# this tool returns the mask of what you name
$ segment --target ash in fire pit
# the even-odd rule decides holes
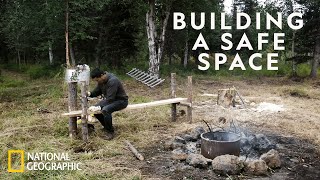
[[[165,145],[166,149],[172,149],[172,159],[173,159],[180,163],[184,162],[189,168],[200,168],[202,169],[210,167],[215,172],[222,174],[237,174],[244,171],[250,174],[259,175],[265,175],[268,171],[268,167],[273,168],[278,168],[281,163],[279,157],[278,152],[274,150],[268,151],[274,147],[264,134],[251,134],[246,136],[244,133],[235,133],[227,131],[221,131],[204,132],[204,127],[197,127],[189,133],[174,137],[171,141],[167,141]],[[263,155],[261,155],[266,152],[269,152]]]

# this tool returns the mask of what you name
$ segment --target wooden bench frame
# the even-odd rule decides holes
[[[141,109],[163,105],[167,105],[171,104],[171,119],[173,122],[176,121],[177,113],[176,109],[177,105],[187,106],[187,121],[192,122],[192,99],[193,95],[192,90],[192,76],[188,76],[187,91],[188,98],[182,98],[176,97],[176,74],[171,72],[171,99],[160,100],[146,103],[128,105],[123,111],[137,109]],[[86,82],[81,82],[81,86],[82,110],[74,110],[67,113],[63,113],[62,116],[66,116],[70,118],[69,121],[69,136],[74,137],[72,133],[77,131],[77,127],[74,122],[70,124],[70,121],[76,121],[76,117],[81,116],[82,122],[82,133],[83,139],[86,143],[88,140],[88,133],[87,118],[88,114],[100,114],[100,111],[92,112],[88,111],[88,103],[86,98],[87,86]]]

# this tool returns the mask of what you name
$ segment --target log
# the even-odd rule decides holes
[[[68,93],[68,108],[69,112],[75,111],[77,108],[77,83],[75,82],[72,82],[68,83],[69,90]],[[71,138],[75,138],[77,133],[77,122],[76,124],[77,119],[76,116],[70,116],[69,121],[69,137]]]
[[[82,138],[84,142],[88,142],[88,126],[87,121],[88,113],[87,111],[88,107],[87,94],[86,96],[87,88],[86,81],[82,81],[84,82],[81,82],[81,87],[82,109],[82,117],[81,115],[82,123]]]
[[[171,98],[176,98],[176,75],[175,73],[171,73]],[[171,121],[174,122],[176,121],[177,109],[177,105],[176,103],[172,103],[171,106]]]
[[[228,89],[219,89],[218,91],[217,104],[220,105],[224,106],[225,107],[233,106],[233,107],[235,106],[235,102],[236,90],[235,88],[230,88]]]
[[[125,140],[125,143],[128,147],[130,151],[134,154],[136,158],[142,161],[144,160],[144,158],[136,149],[135,147],[134,149],[134,147],[129,141]]]
[[[172,98],[174,99],[169,99],[156,101],[152,102],[137,104],[128,105],[127,108],[123,109],[124,110],[131,110],[140,109],[157,106],[164,105],[172,104],[175,103],[188,102],[188,98]],[[79,110],[77,111],[72,111],[67,113],[63,113],[62,116],[75,117],[81,116],[82,112],[83,111]],[[102,112],[87,112],[90,114],[99,114]]]

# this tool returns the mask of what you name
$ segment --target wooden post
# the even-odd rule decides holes
[[[171,98],[176,98],[176,75],[175,73],[171,73]],[[176,103],[172,103],[171,108],[171,119],[174,123],[176,120],[177,105]]]
[[[69,112],[77,110],[77,82],[72,82],[68,83],[69,88],[68,95],[68,108]],[[77,132],[77,117],[70,117],[69,120],[69,137],[74,138],[76,136]]]
[[[88,106],[88,103],[86,95],[87,89],[86,81],[82,81],[81,84],[81,90],[82,106],[82,117],[81,115],[82,123],[82,137],[85,142],[89,141],[88,140],[88,127],[87,120],[88,114],[87,110]]]
[[[187,106],[187,121],[189,121],[189,123],[192,123],[192,101],[193,97],[192,88],[192,76],[188,76],[187,90],[188,96],[188,103],[190,103],[190,106]]]

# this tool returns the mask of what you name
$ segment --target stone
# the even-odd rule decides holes
[[[206,158],[200,154],[196,154],[193,153],[189,154],[186,160],[186,162],[190,165],[194,167],[202,168],[206,168],[208,165],[208,163],[207,158]]]
[[[299,163],[300,162],[299,159],[295,158],[291,158],[290,161],[295,163]]]
[[[267,175],[268,169],[268,167],[265,161],[261,160],[252,160],[254,161],[250,161],[245,164],[245,171],[250,174],[255,175]]]
[[[168,140],[170,141],[166,141],[164,144],[164,149],[167,150],[171,150],[179,148],[183,148],[185,145],[183,143],[177,142],[174,140]]]
[[[189,142],[187,141],[195,141],[198,139],[194,139],[193,136],[189,135],[190,134],[186,134],[182,137],[186,140],[185,141]]]
[[[268,167],[273,168],[279,168],[281,166],[281,162],[279,152],[273,149],[271,150],[266,153],[262,155],[261,155],[260,159],[265,161]]]
[[[270,150],[275,148],[275,144],[274,146],[270,141],[265,135],[261,134],[256,134],[258,135],[250,136],[249,139],[250,143],[253,147],[256,150],[260,152],[268,152]]]
[[[188,154],[193,153],[197,153],[197,151],[196,142],[188,142],[185,147],[186,151]]]
[[[189,165],[185,165],[185,163],[177,163],[177,164],[173,166],[175,172],[176,171],[184,172],[184,171],[193,169],[193,167]]]
[[[200,139],[196,141],[196,146],[197,148],[201,148],[201,139]]]
[[[179,136],[175,136],[174,139],[175,142],[181,143],[185,144],[186,142],[187,141],[183,138]]]
[[[201,134],[205,132],[204,128],[200,126],[198,126],[190,132],[190,134],[192,137],[192,138],[196,140],[199,139]]]
[[[228,174],[229,175],[235,175],[240,173],[242,168],[243,168],[243,164],[239,159],[237,156],[231,155],[221,155],[223,156],[218,156],[212,160],[212,167],[214,172],[224,175]]]
[[[188,154],[184,152],[184,150],[180,148],[176,149],[175,148],[172,152],[172,159],[177,160],[186,160],[188,156]]]

